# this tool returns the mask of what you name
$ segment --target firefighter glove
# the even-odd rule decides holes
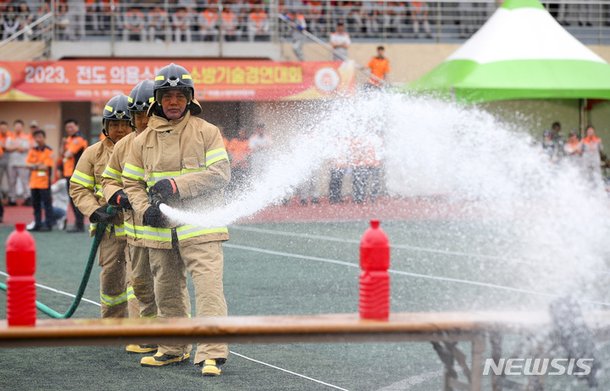
[[[115,192],[111,198],[110,198],[109,202],[111,205],[120,207],[124,209],[132,209],[132,207],[128,198],[126,194],[123,190],[118,190],[120,191]]]
[[[161,203],[165,203],[172,200],[179,198],[179,194],[177,186],[174,179],[170,178],[171,179],[163,179],[154,184],[150,189],[151,194],[159,199]]]
[[[153,227],[162,228],[167,226],[168,222],[166,218],[157,206],[150,206],[145,212],[143,217],[143,221],[144,225],[152,226]]]
[[[103,205],[93,212],[89,218],[90,222],[95,223],[106,222],[110,222],[114,215],[113,213],[109,213],[107,210],[108,206],[107,205]]]

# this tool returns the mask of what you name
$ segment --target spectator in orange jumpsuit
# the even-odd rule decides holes
[[[390,70],[389,60],[384,56],[385,48],[382,46],[377,46],[377,56],[373,57],[368,63],[368,67],[370,70],[370,77],[366,86],[368,90],[369,89],[373,89],[373,90],[382,88],[387,82],[387,76]]]

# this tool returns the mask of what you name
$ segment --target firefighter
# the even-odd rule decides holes
[[[102,175],[115,144],[117,142],[132,131],[128,106],[127,96],[119,95],[109,100],[104,108],[102,126],[106,138],[89,147],[85,150],[77,164],[70,181],[70,195],[75,205],[84,215],[88,216],[91,223],[90,230],[93,236],[97,223],[105,222],[109,223],[99,247],[99,263],[101,267],[100,278],[100,290],[101,312],[102,318],[122,318],[127,317],[128,313],[137,314],[134,297],[133,288],[127,286],[127,274],[123,220],[121,212],[115,214],[109,213],[107,202],[103,195],[101,183]]]
[[[146,129],[148,121],[147,111],[154,99],[153,94],[153,81],[146,80],[141,82],[133,88],[128,98],[128,106],[132,120],[134,131],[117,142],[102,176],[102,186],[104,197],[109,200],[109,204],[123,209],[124,223],[129,257],[128,262],[130,273],[130,282],[139,305],[140,317],[153,318],[157,316],[157,307],[155,301],[153,278],[149,264],[148,249],[143,245],[144,231],[136,230],[135,226],[142,226],[142,220],[136,221],[128,198],[124,191],[121,175],[132,141]],[[127,351],[133,353],[150,353],[157,350],[156,345],[146,344],[137,345],[131,344],[126,346]],[[186,302],[190,307],[190,301],[187,288],[185,283],[183,291]]]
[[[144,225],[156,228],[134,227],[145,233],[144,242],[149,249],[149,259],[155,282],[155,291],[159,318],[188,317],[188,309],[180,296],[187,271],[191,274],[196,294],[196,313],[198,317],[227,315],[227,308],[223,290],[223,257],[222,242],[228,240],[229,236],[227,227],[205,227],[172,224],[159,209],[160,202],[176,208],[191,207],[201,209],[222,205],[224,201],[224,190],[230,179],[230,170],[228,158],[219,129],[215,126],[196,116],[202,112],[201,107],[194,97],[194,84],[191,76],[184,67],[174,64],[170,64],[161,69],[155,78],[154,87],[155,101],[149,110],[148,130],[134,140],[122,173],[124,187],[137,217],[142,217]],[[228,355],[228,346],[224,344],[198,344],[194,361],[195,365],[201,365],[203,376],[218,376]],[[157,354],[141,358],[141,366],[159,367],[188,360],[191,347],[187,345],[159,345]]]

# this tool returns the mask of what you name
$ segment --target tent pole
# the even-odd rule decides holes
[[[584,134],[584,129],[586,125],[586,116],[585,109],[587,104],[587,100],[585,99],[579,99],[579,129],[580,137],[582,138]]]

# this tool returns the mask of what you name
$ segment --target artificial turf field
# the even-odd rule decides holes
[[[230,346],[231,354],[220,378],[203,378],[191,363],[155,369],[139,367],[139,356],[125,353],[122,346],[3,349],[0,353],[0,390],[306,390],[329,389],[365,390],[443,390],[442,365],[429,343],[408,343],[312,344],[235,344]],[[367,225],[366,221],[325,223],[273,223],[231,226],[231,240],[225,244],[225,289],[230,315],[264,315],[338,313],[356,312],[358,303],[358,242]],[[496,225],[461,221],[418,221],[382,223],[392,242],[391,307],[394,312],[526,309],[542,309],[535,278],[520,280],[511,271],[516,266],[531,267],[532,273],[542,273],[536,266],[512,262],[519,257],[504,229],[495,236]],[[35,235],[38,249],[37,282],[60,292],[38,287],[37,299],[62,313],[72,300],[64,293],[74,293],[78,287],[91,242],[87,235],[54,232]],[[81,318],[99,318],[99,287],[96,266],[82,303],[74,316]],[[574,382],[574,377],[561,376],[548,379],[547,390],[587,389],[583,383]],[[610,346],[599,343],[598,359],[604,368],[610,365]],[[610,389],[610,376],[604,370],[600,376],[600,390]],[[4,226],[0,229],[0,239],[4,242],[11,228]],[[0,300],[0,316],[5,319],[5,302]],[[490,379],[484,377],[484,384],[489,390]],[[489,237],[499,238],[490,243]]]

